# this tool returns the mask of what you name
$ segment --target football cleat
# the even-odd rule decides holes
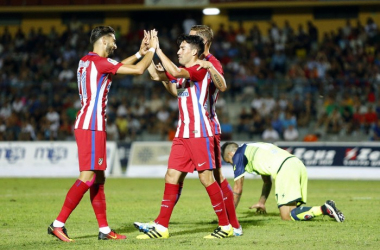
[[[133,224],[137,230],[138,229],[141,233],[142,232],[146,233],[147,232],[155,226],[156,224],[156,223],[152,221],[147,223],[134,222],[134,224]]]
[[[169,232],[167,228],[163,230],[159,230],[156,226],[153,227],[146,231],[142,231],[145,233],[143,235],[139,235],[135,238],[140,239],[154,239],[163,238],[161,239],[169,238]]]
[[[214,230],[214,232],[209,235],[208,235],[203,238],[208,239],[219,239],[231,237],[234,235],[234,231],[232,226],[227,230],[222,229],[222,228],[220,225],[218,228]]]
[[[242,236],[243,234],[242,226],[240,224],[239,228],[233,228],[233,235],[236,236]]]
[[[111,232],[107,234],[105,234],[101,232],[99,232],[98,236],[98,240],[119,240],[126,239],[126,237],[127,236],[118,234],[113,230],[111,230]]]
[[[52,235],[56,237],[60,240],[66,242],[72,242],[75,240],[73,240],[68,236],[66,228],[64,226],[62,227],[53,227],[53,223],[51,223],[51,224],[48,228],[48,234]]]
[[[330,217],[335,219],[338,222],[342,222],[346,219],[345,218],[342,212],[336,208],[335,202],[332,200],[327,200],[325,204],[324,204],[328,211]]]

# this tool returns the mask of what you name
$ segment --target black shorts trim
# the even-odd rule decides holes
[[[278,174],[281,169],[283,165],[288,159],[293,158],[296,156],[290,156],[288,157],[283,161],[278,170],[277,173]]]
[[[297,202],[296,206],[298,207],[302,205],[302,204],[306,204],[307,203],[303,202],[301,197],[299,198],[298,198],[285,204],[278,205],[278,208],[280,208],[280,207],[288,205],[290,203]]]

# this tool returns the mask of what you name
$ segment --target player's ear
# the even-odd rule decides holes
[[[192,56],[194,56],[198,54],[198,53],[197,49],[193,49],[192,52]]]
[[[107,41],[106,36],[103,36],[100,38],[103,45],[107,45]]]

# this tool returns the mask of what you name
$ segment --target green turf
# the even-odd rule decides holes
[[[63,249],[68,247],[78,249],[185,249],[308,249],[380,249],[380,181],[325,181],[309,180],[308,205],[322,205],[326,199],[334,199],[339,207],[344,213],[347,219],[343,224],[326,217],[306,222],[281,222],[272,192],[267,203],[268,215],[258,215],[247,208],[256,202],[261,191],[262,182],[258,179],[249,179],[245,181],[243,195],[237,213],[244,230],[244,236],[220,240],[206,240],[202,238],[217,226],[216,218],[205,190],[196,178],[186,180],[182,196],[173,213],[170,226],[171,238],[162,240],[136,240],[138,233],[133,226],[134,221],[146,222],[156,218],[160,207],[164,184],[163,179],[107,179],[106,189],[108,221],[113,229],[128,236],[127,241],[97,241],[97,224],[87,193],[66,224],[69,236],[75,239],[75,243],[65,243],[47,235],[47,227],[55,219],[62,205],[66,193],[76,179],[0,179],[0,249]]]

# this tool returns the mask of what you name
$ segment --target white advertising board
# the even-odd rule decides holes
[[[304,162],[307,169],[309,179],[346,179],[369,180],[380,180],[380,143],[298,143],[278,142],[277,145],[287,150],[298,157]],[[143,178],[164,178],[166,172],[168,159],[171,147],[171,142],[133,142],[131,149],[126,174],[127,177]],[[230,178],[234,178],[232,167],[228,164],[224,163],[222,171],[225,177]],[[191,178],[198,178],[197,171],[192,174],[187,175]],[[261,178],[254,175],[247,175],[246,178]],[[245,142],[238,142],[239,145]]]
[[[52,142],[0,142],[0,177],[75,177],[79,176],[79,172],[77,146],[75,142],[56,141]],[[107,142],[107,165],[106,176],[113,174],[117,176],[121,175],[121,168],[118,156],[117,146],[115,142]]]

